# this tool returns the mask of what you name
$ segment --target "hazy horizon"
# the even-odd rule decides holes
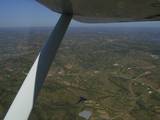
[[[60,16],[60,14],[53,12],[45,7],[34,0],[1,0],[0,3],[0,19],[1,17],[0,24],[0,28],[5,27],[49,27],[49,26],[53,27],[57,23],[58,19]],[[127,27],[160,27],[160,21],[154,22],[140,22],[122,23],[100,23],[102,24],[81,23],[74,20],[73,19],[70,25],[71,26],[77,27],[86,26],[88,27],[93,26],[107,26],[105,27],[111,26],[116,27],[114,26]]]

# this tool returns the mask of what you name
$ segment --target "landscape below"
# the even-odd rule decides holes
[[[160,28],[117,28],[119,27],[109,28],[104,27],[98,28],[88,28],[83,27],[81,28],[71,28],[67,33],[60,47],[55,60],[52,65],[47,78],[39,96],[29,119],[32,120],[83,120],[87,119],[92,120],[160,120]],[[0,31],[0,119],[4,119],[3,118],[33,63],[42,45],[48,37],[51,30],[50,28],[1,28]]]

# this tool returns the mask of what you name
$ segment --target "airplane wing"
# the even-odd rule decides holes
[[[116,22],[135,21],[156,21],[160,20],[160,1],[158,0],[36,0],[40,3],[47,7],[51,10],[61,13],[69,14],[73,14],[74,15],[74,19],[79,21],[86,22]]]
[[[36,0],[47,7],[52,10],[57,12],[62,13],[62,15],[59,20],[49,38],[45,45],[42,48],[38,56],[29,73],[23,83],[8,111],[4,119],[5,120],[26,120],[28,119],[31,112],[36,99],[40,90],[41,89],[51,64],[54,59],[55,56],[58,48],[64,35],[73,16],[73,18],[79,21],[88,22],[111,22],[134,21],[142,21],[146,20],[151,21],[156,20],[160,20],[160,0],[89,0]]]

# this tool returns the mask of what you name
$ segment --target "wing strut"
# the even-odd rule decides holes
[[[57,24],[51,34],[48,40],[43,47],[40,52],[35,62],[30,70],[29,74],[28,74],[16,96],[7,113],[4,119],[5,120],[26,120],[28,119],[31,112],[36,98],[42,86],[47,75],[49,69],[58,49],[61,42],[67,29],[72,18],[72,15],[64,14],[60,17],[60,18]]]

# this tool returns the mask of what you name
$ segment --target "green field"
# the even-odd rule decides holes
[[[156,41],[148,40],[147,36],[156,35],[152,33],[144,32],[141,38],[135,32],[131,33],[137,37],[130,37],[128,33],[114,33],[111,31],[106,35],[103,29],[99,35],[96,30],[91,32],[87,31],[76,31],[72,30],[67,34],[61,46],[49,72],[47,79],[35,105],[29,120],[86,120],[78,115],[83,110],[91,111],[92,113],[90,120],[160,120],[160,73],[159,75],[160,67],[160,41]],[[7,52],[1,52],[0,65],[0,119],[3,118],[12,101],[29,70],[37,54],[40,47],[44,41],[43,41],[48,35],[48,31],[38,31],[29,36],[30,39],[21,41],[20,39],[25,37],[21,33],[17,32],[17,41],[9,43],[5,41],[0,49]],[[85,97],[87,100],[79,103],[78,102],[81,96]],[[12,36],[16,35],[11,32]],[[5,45],[8,47],[3,47]]]

